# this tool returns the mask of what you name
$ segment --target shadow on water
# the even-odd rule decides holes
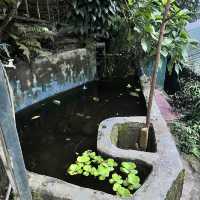
[[[66,168],[76,159],[76,152],[82,152],[88,149],[96,150],[97,129],[100,122],[106,118],[118,116],[144,116],[146,113],[146,108],[144,98],[141,92],[139,92],[139,96],[129,94],[139,87],[138,80],[134,80],[133,79],[119,80],[97,81],[91,82],[85,85],[85,91],[82,86],[71,90],[48,99],[19,112],[16,114],[17,126],[22,146],[26,166],[28,170],[41,174],[61,179],[68,182],[92,188],[97,188],[106,192],[111,193],[111,187],[88,178],[88,182],[81,177],[72,178],[66,174]],[[131,88],[126,88],[129,83],[134,87]]]

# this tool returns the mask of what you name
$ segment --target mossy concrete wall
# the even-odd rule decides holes
[[[15,107],[16,111],[20,110],[26,107],[58,93],[62,92],[80,85],[86,82],[91,81],[95,79],[96,71],[96,50],[94,46],[89,48],[75,49],[76,50],[58,52],[53,54],[51,53],[44,57],[38,57],[29,63],[19,60],[18,60],[16,69],[7,69],[8,74],[12,88],[13,88],[15,100]]]

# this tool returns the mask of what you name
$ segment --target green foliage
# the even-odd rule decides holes
[[[127,187],[131,190],[137,189],[141,186],[140,183],[140,179],[136,174],[132,173],[128,174],[128,179],[127,177],[126,184],[127,182],[129,187]]]
[[[112,178],[108,181],[112,184],[115,184],[116,183],[121,185],[123,182],[122,177],[116,173],[114,173],[113,175],[112,173]]]
[[[115,172],[118,170],[118,164],[115,160],[110,158],[106,159],[105,159],[100,156],[96,155],[96,153],[90,150],[86,150],[81,156],[78,156],[75,163],[70,165],[67,171],[71,176],[75,175],[92,176],[96,177],[101,181],[105,181],[107,178],[109,181],[109,183],[113,185],[113,191],[115,191],[118,196],[123,197],[127,197],[131,196],[131,191],[138,189],[140,186],[140,178],[135,174],[139,173],[137,172],[135,163],[131,162],[122,162],[119,168],[119,172],[123,174],[121,175]],[[124,180],[123,177],[127,177]]]
[[[195,80],[195,76],[191,79],[185,78],[185,77],[180,79],[181,91],[176,92],[176,93],[173,97],[173,102],[178,111],[184,113],[182,114],[188,115],[188,113],[194,117],[196,116],[200,116],[200,82],[199,80]]]
[[[155,59],[155,48],[157,45],[159,34],[160,26],[162,22],[162,15],[166,1],[162,0],[141,0],[137,1],[131,0],[121,6],[122,14],[114,18],[113,23],[113,36],[120,34],[116,34],[121,31],[125,38],[122,41],[122,48],[129,48],[134,56],[134,61],[139,60],[140,62],[135,64],[143,66]],[[187,50],[190,44],[196,45],[196,42],[191,40],[186,30],[186,26],[190,19],[191,12],[189,10],[181,8],[177,1],[173,1],[168,18],[168,22],[165,33],[161,53],[161,59],[169,58],[170,60],[168,68],[171,73],[173,67],[175,66],[177,73],[186,62],[187,60]],[[121,34],[119,40],[120,41],[122,39]]]
[[[51,31],[46,27],[45,26],[33,25],[32,26],[15,23],[10,27],[11,28],[6,30],[7,33],[14,42],[17,47],[21,50],[23,54],[28,60],[29,61],[32,54],[43,54],[42,48],[41,45],[41,41],[44,39],[49,39],[53,40],[54,33]]]
[[[69,23],[73,25],[76,30],[77,33],[85,34],[87,35],[93,33],[99,33],[105,35],[107,34],[107,29],[111,24],[111,16],[115,15],[118,9],[117,6],[118,1],[108,0],[102,0],[104,1],[98,0],[73,0],[72,5],[72,9],[69,18]]]
[[[121,165],[120,169],[122,173],[123,172],[127,174],[132,173],[136,174],[139,172],[136,170],[136,166],[135,163],[126,162],[122,162]]]
[[[178,4],[180,8],[184,9],[188,9],[189,10],[193,13],[190,13],[195,17],[198,11],[199,5],[199,0],[186,0],[188,1],[182,0],[177,0],[177,4]]]
[[[192,154],[196,156],[196,157],[200,159],[200,122],[200,118],[197,120],[186,120],[182,119],[181,121],[173,123],[173,124],[171,127],[172,131],[177,138],[178,144],[179,149],[184,152],[188,154]]]
[[[70,165],[69,170],[68,168],[68,172],[71,176],[72,175],[82,174],[83,171],[82,167],[85,166],[79,163],[75,164]]]
[[[172,98],[173,98],[173,104],[178,111],[182,113],[183,117],[178,121],[173,123],[171,126],[172,133],[176,136],[177,141],[179,149],[184,152],[188,154],[192,154],[196,156],[196,157],[200,159],[200,83],[198,79],[199,78],[194,75],[190,75],[188,69],[186,72],[184,69],[184,74],[180,81],[181,87],[181,91],[177,92]]]
[[[121,185],[121,184],[116,183],[113,185],[113,189],[117,194],[118,196],[125,197],[130,197],[131,195],[130,191],[128,191],[130,190],[126,188]]]
[[[8,5],[12,5],[16,3],[16,0],[0,0],[0,6],[3,7],[7,7]]]

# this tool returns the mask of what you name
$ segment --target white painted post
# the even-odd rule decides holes
[[[11,91],[6,73],[3,67],[0,62],[0,132],[2,141],[0,142],[3,144],[4,148],[3,147],[5,157],[6,159],[8,171],[10,171],[10,175],[12,176],[12,180],[10,180],[10,182],[17,196],[17,199],[24,200],[32,200],[32,197],[30,189],[28,184],[27,171],[26,171],[19,139],[16,127],[15,118],[14,108],[12,98],[12,93]]]

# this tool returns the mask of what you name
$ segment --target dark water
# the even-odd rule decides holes
[[[109,193],[111,189],[104,184],[90,180],[89,177],[87,182],[83,177],[71,177],[66,175],[66,169],[74,160],[76,156],[76,152],[81,152],[88,149],[96,150],[97,129],[100,122],[107,118],[117,116],[142,116],[146,114],[146,108],[144,99],[140,91],[138,97],[129,93],[140,87],[137,80],[129,79],[132,81],[126,80],[97,81],[86,84],[87,89],[83,91],[83,86],[77,88],[56,96],[20,112],[16,113],[17,126],[20,136],[21,143],[27,169],[34,172],[58,178],[79,185],[92,188],[98,188]],[[133,87],[131,88],[125,87],[130,83]]]

